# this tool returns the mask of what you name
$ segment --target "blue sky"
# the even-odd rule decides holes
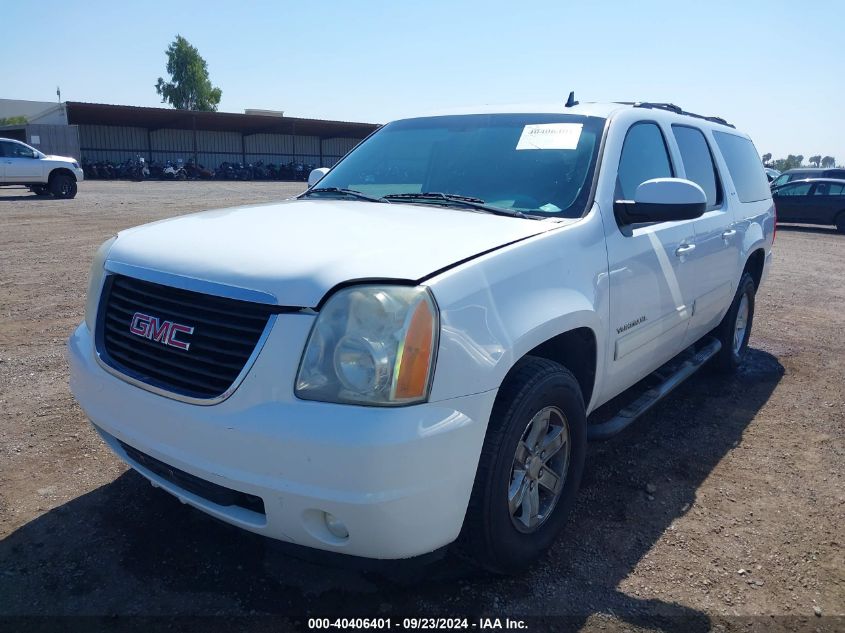
[[[845,2],[725,1],[510,2],[406,1],[312,2],[204,1],[83,2],[2,0],[4,35],[0,40],[0,97],[53,101],[57,84],[66,100],[157,106],[161,103],[152,85],[164,72],[166,48],[177,32],[187,38],[207,60],[213,83],[223,89],[222,111],[242,111],[247,107],[285,110],[288,115],[379,122],[436,109],[478,104],[563,100],[572,88],[580,100],[636,100],[671,101],[691,111],[722,116],[752,136],[760,152],[832,155],[845,163],[845,82],[842,77]]]

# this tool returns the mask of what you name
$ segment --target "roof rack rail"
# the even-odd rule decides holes
[[[669,103],[643,102],[618,102],[624,105],[630,105],[634,107],[645,108],[660,109],[670,111],[680,115],[688,116],[724,125],[731,128],[735,128],[735,126],[729,123],[724,118],[713,116],[707,116],[685,111],[677,105]]]

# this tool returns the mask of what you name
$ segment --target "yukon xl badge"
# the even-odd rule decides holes
[[[642,315],[636,319],[621,326],[616,329],[618,335],[646,321],[646,316]]]
[[[194,331],[194,327],[176,323],[138,312],[132,315],[129,329],[132,334],[169,346],[188,351],[191,343],[177,339],[177,334],[183,333],[190,336]]]

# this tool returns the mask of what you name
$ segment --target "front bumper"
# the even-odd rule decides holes
[[[429,553],[453,541],[460,533],[496,391],[409,407],[381,408],[300,401],[291,394],[296,366],[291,350],[300,350],[311,324],[311,317],[281,314],[250,372],[232,396],[215,406],[198,406],[157,395],[131,385],[103,369],[96,358],[92,337],[83,323],[68,341],[72,392],[105,441],[124,460],[157,485],[184,501],[226,522],[260,534],[309,547],[372,558],[397,559]],[[234,505],[221,505],[178,485],[131,458],[121,443],[197,478],[237,492],[260,497],[265,513]],[[344,523],[349,535],[344,540],[329,532],[324,513],[329,513]]]

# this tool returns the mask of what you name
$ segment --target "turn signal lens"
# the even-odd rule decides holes
[[[430,302],[424,300],[420,300],[411,315],[404,344],[397,358],[397,369],[393,395],[396,400],[411,400],[420,398],[424,396],[428,385],[431,366],[435,321]]]

